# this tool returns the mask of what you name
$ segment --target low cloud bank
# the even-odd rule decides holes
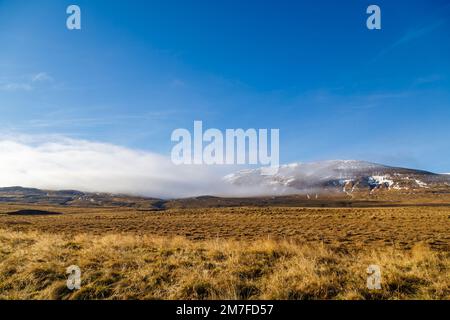
[[[89,192],[99,192],[122,193],[152,197],[171,198],[187,197],[203,195],[234,196],[244,196],[261,194],[260,190],[242,190],[225,183],[222,179],[225,169],[209,166],[187,165],[175,166],[169,158],[154,153],[126,148],[111,144],[80,140],[57,136],[34,137],[26,136],[0,136],[0,187],[15,186],[20,186],[54,190],[71,189]]]

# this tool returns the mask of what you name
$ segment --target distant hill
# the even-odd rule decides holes
[[[262,175],[262,169],[244,170],[224,177],[225,182],[243,189],[258,187],[265,191],[263,195],[256,197],[217,197],[208,195],[183,199],[174,199],[168,200],[119,194],[82,192],[74,190],[64,190],[58,191],[19,187],[0,188],[0,203],[11,203],[92,207],[128,207],[146,211],[156,211],[171,208],[191,208],[245,206],[289,206],[336,207],[388,205],[406,203],[423,203],[446,204],[450,203],[450,176],[412,169],[392,167],[363,161],[345,160],[306,163],[297,163],[281,166],[277,174],[270,176]]]
[[[148,209],[160,209],[161,199],[139,197],[126,195],[121,195],[105,193],[90,193],[71,190],[65,190],[57,191],[18,187],[7,187],[5,188],[0,188],[0,202],[14,203],[35,204],[60,205],[90,207],[106,207],[111,206],[130,207]]]
[[[306,193],[319,193],[342,192],[348,194],[361,191],[374,192],[381,189],[392,190],[412,190],[434,188],[446,188],[450,186],[450,176],[419,170],[393,167],[363,161],[349,160],[333,160],[329,161],[306,163],[295,163],[281,166],[275,175],[263,175],[262,169],[244,170],[227,176],[223,179],[231,184],[241,187],[258,187],[265,188],[267,193],[276,195]]]

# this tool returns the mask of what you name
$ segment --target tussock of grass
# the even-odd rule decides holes
[[[0,299],[446,299],[450,299],[449,253],[444,251],[433,251],[421,243],[406,251],[389,247],[349,250],[343,250],[320,244],[302,245],[291,242],[263,240],[249,241],[216,240],[195,242],[177,237],[172,238],[114,234],[102,236],[80,234],[72,237],[35,232],[19,232],[0,230]],[[382,272],[382,289],[373,291],[366,288],[366,268],[371,264],[380,265]],[[66,267],[77,264],[82,270],[82,285],[80,290],[70,292],[66,287]]]

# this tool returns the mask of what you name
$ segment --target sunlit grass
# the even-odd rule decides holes
[[[52,234],[33,231],[23,232],[0,230],[0,299],[7,299],[450,299],[449,252],[432,250],[426,245],[418,243],[410,250],[387,247],[349,250],[317,243],[308,245],[287,241],[258,240],[250,241],[216,240],[194,241],[179,237],[162,237],[116,234],[101,235],[81,234],[73,236]],[[382,273],[382,290],[370,290],[366,288],[366,268],[371,264],[380,265]],[[78,265],[82,271],[82,290],[71,291],[66,288],[66,268],[70,265]]]

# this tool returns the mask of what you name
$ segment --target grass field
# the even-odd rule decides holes
[[[0,205],[0,299],[264,299],[450,299],[450,206],[422,206],[367,208],[262,208],[240,207],[234,208],[172,209],[161,211],[150,211],[122,208],[90,208],[8,205]],[[69,291],[66,286],[66,267],[77,264],[82,270],[82,290]],[[366,268],[372,264],[380,265],[382,275],[382,290],[370,290],[366,288]],[[60,214],[46,215],[11,215],[7,213],[32,208]]]

